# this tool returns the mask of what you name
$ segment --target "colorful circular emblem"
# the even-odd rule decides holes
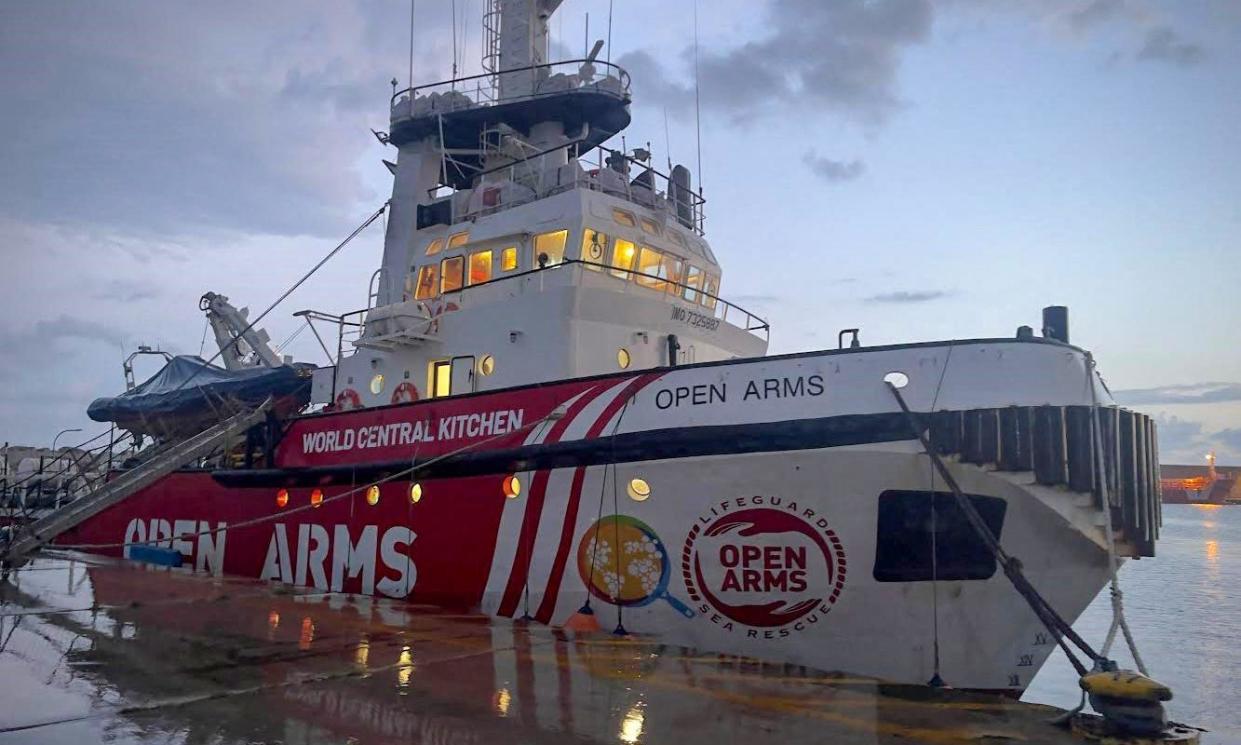
[[[689,596],[705,615],[708,606],[733,622],[759,630],[793,626],[797,632],[829,611],[844,587],[847,563],[843,546],[828,521],[809,508],[775,497],[758,496],[731,500],[715,507],[691,528],[682,553],[683,577]]]

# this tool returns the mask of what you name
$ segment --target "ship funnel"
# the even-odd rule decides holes
[[[1068,308],[1064,306],[1048,306],[1043,309],[1043,324],[1042,333],[1044,337],[1066,343],[1070,342],[1069,330]]]
[[[676,165],[671,172],[671,194],[675,207],[678,221],[685,227],[693,229],[694,223],[691,176],[689,169],[682,165]]]

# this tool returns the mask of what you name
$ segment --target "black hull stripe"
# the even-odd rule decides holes
[[[418,470],[417,479],[452,478],[492,474],[719,455],[790,451],[911,440],[909,426],[901,413],[884,413],[749,424],[674,428],[497,450],[466,452]],[[289,469],[239,469],[214,471],[211,476],[222,485],[233,487],[330,486],[377,480],[410,467],[410,460]]]

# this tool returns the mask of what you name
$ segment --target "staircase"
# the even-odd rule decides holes
[[[188,463],[211,452],[223,443],[263,421],[272,403],[270,398],[255,408],[235,415],[187,439],[173,444],[140,465],[112,479],[98,489],[27,525],[6,545],[0,542],[0,566],[15,566],[28,554],[108,508],[115,505]]]

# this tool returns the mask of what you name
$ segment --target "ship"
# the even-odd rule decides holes
[[[769,323],[723,295],[721,262],[705,236],[706,201],[685,164],[659,171],[647,149],[624,146],[632,99],[629,73],[600,57],[601,41],[582,60],[548,61],[548,26],[560,0],[488,0],[484,20],[484,74],[392,91],[389,130],[375,135],[396,152],[382,263],[371,278],[367,307],[342,314],[302,310],[332,364],[291,368],[232,306],[203,296],[227,365],[180,359],[158,385],[92,407],[100,418],[136,428],[147,446],[115,462],[95,492],[9,536],[13,556],[21,540],[139,560],[161,550],[193,570],[472,611],[544,627],[633,634],[708,652],[918,684],[941,679],[952,686],[1020,695],[1059,641],[1017,593],[983,533],[993,535],[1060,617],[1073,621],[1105,586],[1115,559],[1153,557],[1159,529],[1159,474],[1154,425],[1148,417],[1116,406],[1089,352],[1070,343],[1067,309],[1049,305],[1038,334],[1029,325],[998,337],[865,346],[854,328],[841,331],[836,348],[768,356]],[[254,389],[255,367],[276,387]]]

